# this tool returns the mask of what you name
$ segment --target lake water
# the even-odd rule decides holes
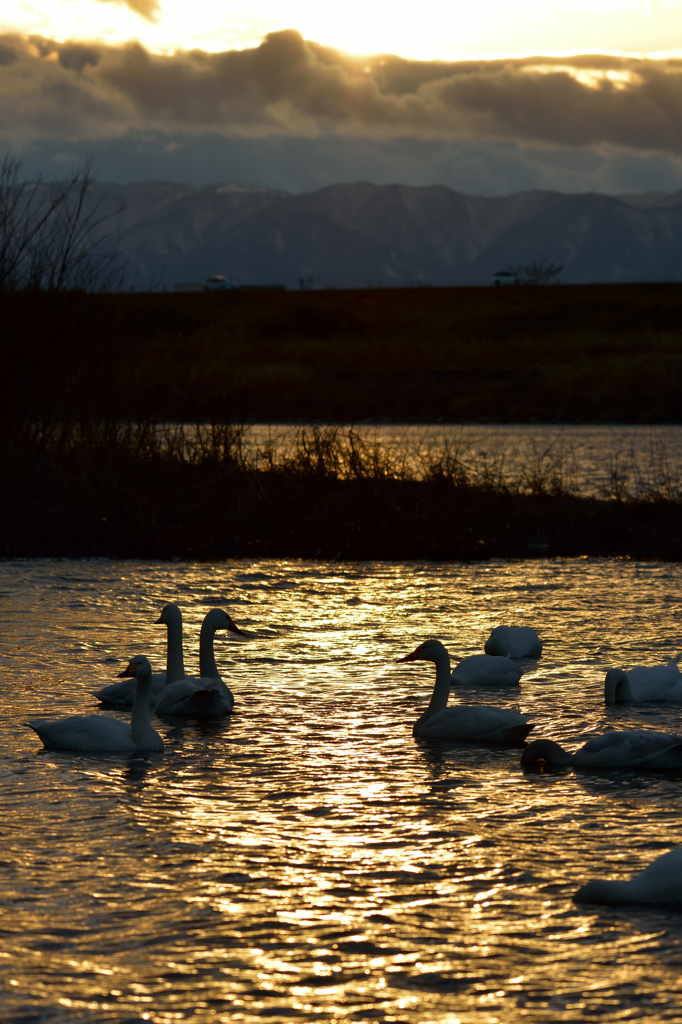
[[[433,687],[432,665],[394,663],[428,636],[440,637],[459,657],[480,650],[491,628],[500,623],[534,624],[545,642],[545,656],[524,675],[518,692],[457,691],[450,703],[482,701],[522,709],[536,722],[535,735],[553,737],[573,749],[589,734],[615,726],[679,730],[680,705],[604,706],[603,675],[609,665],[660,662],[680,650],[682,565],[588,560],[469,564],[307,563],[262,560],[218,564],[87,561],[0,562],[0,648],[2,715],[0,831],[2,1019],[18,1024],[88,1021],[232,1021],[435,1022],[682,1021],[682,914],[666,909],[577,907],[571,896],[588,877],[627,877],[682,841],[682,778],[629,772],[523,772],[517,750],[416,742],[410,732]],[[110,680],[132,655],[145,652],[159,668],[165,657],[165,629],[152,623],[170,599],[185,612],[187,668],[195,668],[198,627],[207,609],[220,604],[257,636],[247,641],[217,635],[217,659],[237,698],[237,713],[224,721],[155,721],[167,744],[164,755],[100,757],[46,752],[24,723],[31,717],[97,712],[89,691]]]
[[[549,425],[545,424],[505,425],[434,425],[361,425],[353,428],[369,445],[378,445],[392,453],[395,464],[404,464],[411,473],[419,475],[432,456],[447,450],[461,462],[471,479],[485,478],[523,484],[533,472],[559,480],[568,488],[584,494],[613,496],[614,489],[624,496],[642,496],[654,490],[674,496],[680,493],[682,478],[682,425]],[[301,427],[257,424],[246,428],[245,450],[251,454],[260,450],[273,450],[280,455],[290,451]],[[339,436],[347,435],[348,427],[338,427]]]

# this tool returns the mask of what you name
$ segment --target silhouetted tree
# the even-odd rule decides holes
[[[507,273],[516,277],[516,283],[532,285],[545,285],[550,283],[560,274],[563,269],[563,265],[555,265],[544,258],[542,258],[529,264],[518,266],[511,266],[507,268]]]
[[[121,206],[107,209],[105,199],[92,201],[89,194],[93,181],[90,162],[86,161],[82,168],[73,170],[67,179],[47,183],[40,177],[32,181],[20,179],[20,163],[7,154],[0,166],[0,292],[31,289],[47,291],[81,289],[92,292],[113,291],[122,287],[126,277],[121,255],[109,228],[113,220],[122,210]]]

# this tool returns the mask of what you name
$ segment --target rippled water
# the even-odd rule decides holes
[[[536,732],[575,747],[589,731],[634,726],[679,729],[680,706],[658,704],[608,710],[603,703],[603,674],[608,665],[662,661],[678,651],[682,565],[575,560],[559,562],[461,564],[349,564],[260,561],[227,564],[45,561],[0,563],[2,728],[0,828],[2,1012],[8,1021],[335,1021],[462,1022],[682,1020],[682,913],[644,907],[594,910],[574,906],[571,894],[589,876],[625,877],[682,840],[681,777],[627,773],[524,773],[518,751],[415,742],[410,728],[430,693],[433,666],[394,663],[424,638],[437,635],[459,656],[478,651],[494,624],[535,623],[546,645],[545,656],[523,676],[519,694],[464,691],[450,698],[519,707],[537,723]],[[217,657],[238,699],[238,714],[221,721],[155,721],[167,744],[164,755],[104,757],[42,752],[36,736],[22,724],[32,715],[59,715],[96,709],[88,691],[113,677],[130,655],[146,651],[157,665],[164,660],[164,630],[153,621],[167,600],[177,600],[185,612],[187,661],[194,665],[199,624],[207,608],[221,604],[257,636],[245,642],[218,635]]]

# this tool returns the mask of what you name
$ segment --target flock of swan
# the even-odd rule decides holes
[[[446,707],[452,685],[473,684],[498,685],[519,683],[523,671],[517,662],[539,658],[542,646],[534,630],[527,627],[501,627],[494,630],[485,646],[485,654],[464,658],[451,673],[449,652],[440,641],[432,639],[424,642],[399,662],[427,661],[435,664],[436,678],[429,706],[413,726],[414,737],[524,746],[521,762],[524,766],[543,765],[592,769],[637,769],[660,770],[682,769],[682,736],[650,730],[614,730],[591,738],[572,755],[553,740],[542,739],[526,744],[526,738],[534,726],[523,714],[487,705],[460,705]],[[682,848],[663,855],[629,881],[593,880],[580,888],[573,898],[577,903],[682,905]],[[607,672],[605,683],[605,703],[636,703],[660,700],[682,701],[682,680],[677,657],[662,666],[636,667],[627,671],[612,669]]]
[[[216,631],[224,629],[242,637],[248,635],[238,627],[223,609],[213,609],[205,617],[201,626],[199,650],[199,677],[186,676],[184,666],[182,616],[178,605],[171,603],[165,606],[157,622],[167,626],[167,665],[165,673],[152,673],[148,659],[142,655],[136,656],[118,676],[124,681],[109,685],[92,694],[105,706],[117,708],[133,707],[129,724],[101,715],[71,716],[53,721],[36,719],[27,723],[41,739],[46,749],[98,753],[160,752],[164,749],[162,738],[151,724],[150,710],[153,706],[157,715],[212,716],[230,714],[234,704],[233,694],[220,677],[214,654],[214,640]]]
[[[526,738],[534,727],[523,714],[485,704],[447,706],[451,687],[465,685],[519,685],[523,670],[519,663],[535,660],[542,655],[542,644],[533,628],[500,626],[493,630],[482,654],[465,657],[451,670],[450,656],[444,645],[434,638],[424,642],[398,662],[426,661],[435,664],[436,676],[430,703],[413,727],[414,737],[524,747],[520,764],[595,769],[682,769],[682,736],[650,730],[610,731],[590,739],[572,755],[553,740],[541,739],[526,744]],[[51,721],[39,718],[26,723],[37,733],[46,749],[95,753],[164,752],[163,740],[151,723],[151,708],[158,715],[213,716],[230,714],[234,704],[233,695],[220,676],[214,654],[215,632],[224,629],[242,637],[248,636],[223,609],[211,609],[200,628],[199,677],[185,675],[181,615],[178,605],[166,604],[157,623],[167,626],[167,672],[153,674],[147,657],[136,655],[119,675],[120,681],[93,693],[104,707],[132,708],[130,723],[104,715],[72,716]],[[582,887],[573,898],[578,902],[682,904],[682,848],[661,856],[630,882],[595,880]],[[605,702],[682,701],[682,677],[677,656],[666,665],[608,670],[605,681]]]

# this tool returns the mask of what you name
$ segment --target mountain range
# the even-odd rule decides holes
[[[202,282],[211,275],[223,275],[244,285],[280,284],[289,287],[337,288],[490,285],[496,272],[544,261],[563,268],[555,280],[564,284],[682,280],[682,192],[615,196],[534,191],[494,198],[465,195],[443,186],[415,187],[361,183],[333,185],[310,193],[292,195],[271,189],[228,184],[199,187],[162,181],[122,185],[94,183],[94,196],[123,207],[117,218],[117,240],[138,282],[171,290],[177,283]]]

